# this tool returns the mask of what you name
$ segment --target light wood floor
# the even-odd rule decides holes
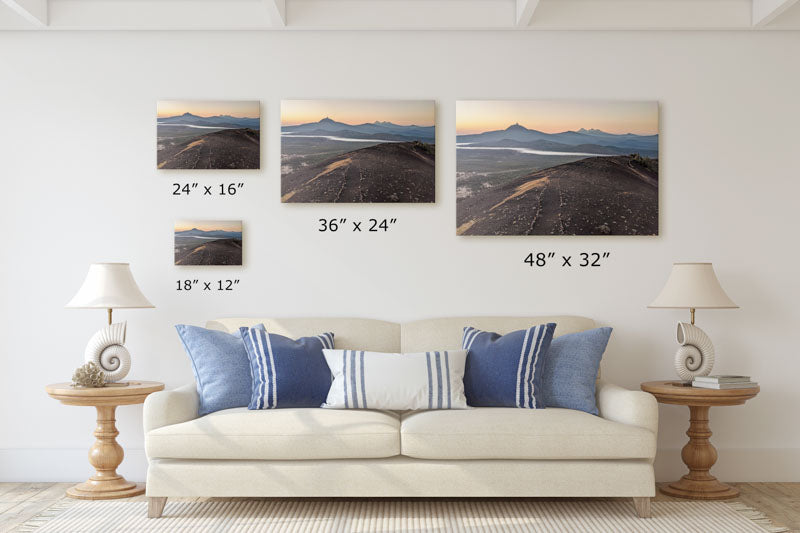
[[[65,498],[65,490],[73,484],[67,483],[0,483],[0,533],[9,532],[45,509]],[[800,532],[800,483],[734,483],[741,491],[740,501],[765,513],[777,525],[788,527],[794,532]],[[663,495],[659,492],[654,501],[685,501]],[[145,501],[145,496],[130,499]]]

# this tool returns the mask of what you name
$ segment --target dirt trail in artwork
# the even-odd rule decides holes
[[[562,204],[561,178],[554,178],[548,181],[547,186],[543,188],[539,196],[539,205],[538,214],[528,229],[527,234],[563,235],[564,233],[562,209],[566,207]]]
[[[331,172],[340,167],[348,165],[352,162],[351,158],[347,158],[335,162],[328,165],[324,171],[318,174],[306,183],[309,183],[314,181],[320,177]]]
[[[546,187],[549,179],[546,175],[545,177],[534,179],[526,182],[516,188],[515,192],[490,208],[491,211],[501,206],[510,200],[518,197],[537,187]]]

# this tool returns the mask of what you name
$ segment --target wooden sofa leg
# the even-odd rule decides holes
[[[148,518],[161,518],[165,505],[167,501],[167,497],[148,497]]]
[[[636,512],[639,518],[651,518],[651,497],[633,497],[633,501]]]

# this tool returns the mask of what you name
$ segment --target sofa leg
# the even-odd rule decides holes
[[[148,518],[161,518],[165,505],[167,501],[167,497],[148,497]]]
[[[639,518],[651,518],[651,498],[647,497],[633,497],[633,501],[636,512]]]

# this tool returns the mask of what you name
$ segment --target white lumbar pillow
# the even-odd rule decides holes
[[[323,354],[334,378],[323,408],[352,409],[419,410],[430,409],[468,409],[464,390],[463,380],[467,350],[436,351],[404,354],[373,352],[357,350],[323,349]]]

